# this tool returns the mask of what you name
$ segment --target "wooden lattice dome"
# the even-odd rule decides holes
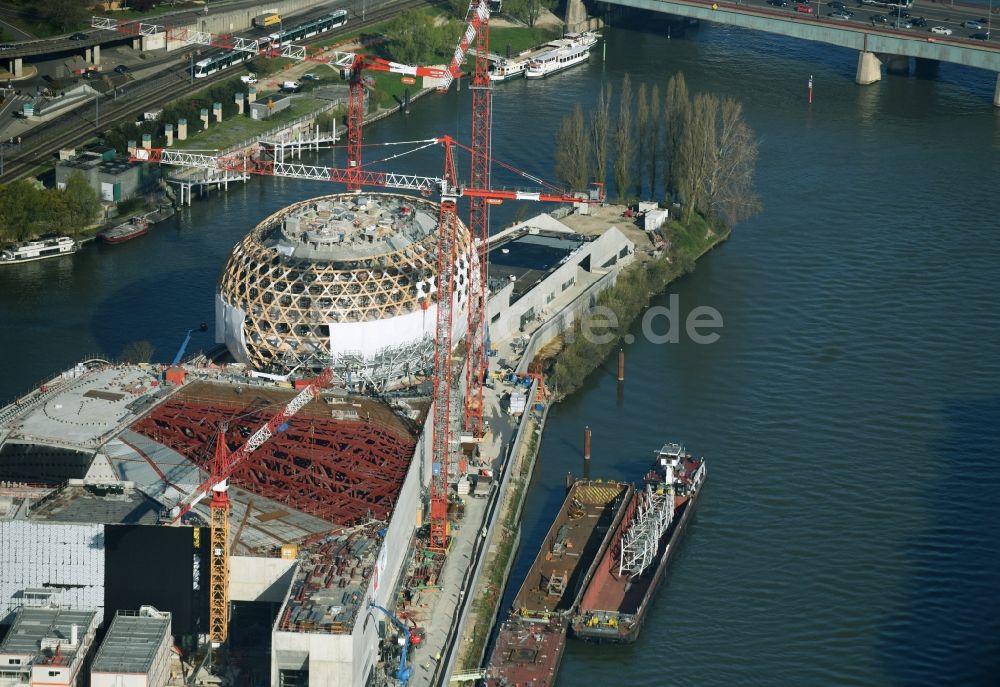
[[[287,373],[300,366],[306,369],[327,366],[339,340],[349,341],[344,346],[373,349],[355,351],[365,355],[423,337],[424,325],[436,289],[438,204],[423,199],[395,194],[345,194],[319,197],[296,203],[268,217],[235,246],[220,279],[218,304],[225,341],[235,357],[262,371]],[[460,308],[466,303],[469,269],[469,236],[464,224],[459,231],[455,290]],[[370,330],[366,341],[364,327]]]

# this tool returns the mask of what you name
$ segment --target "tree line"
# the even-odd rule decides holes
[[[33,238],[46,233],[77,234],[98,219],[101,209],[100,200],[82,173],[76,172],[68,178],[65,190],[41,187],[38,183],[24,179],[0,186],[0,242],[9,243]]]
[[[683,73],[679,72],[668,79],[663,97],[658,84],[640,84],[635,96],[628,73],[621,80],[617,114],[613,121],[611,114],[613,87],[609,84],[603,85],[594,108],[586,115],[579,103],[560,123],[555,143],[555,176],[572,191],[585,191],[591,181],[606,183],[609,165],[617,198],[623,202],[633,198],[680,199],[688,218],[696,212],[730,226],[759,212],[761,204],[753,186],[758,150],[757,138],[743,119],[742,105],[734,99],[709,93],[690,94]]]

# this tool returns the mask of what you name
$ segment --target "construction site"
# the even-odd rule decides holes
[[[115,684],[113,676],[142,676],[143,684],[267,684],[283,687],[311,685],[444,684],[453,670],[454,650],[494,527],[497,501],[505,495],[508,459],[524,439],[522,418],[547,403],[540,375],[527,372],[536,351],[565,331],[632,258],[636,244],[598,212],[601,196],[490,189],[488,23],[492,2],[471,5],[469,24],[450,67],[413,69],[446,89],[474,46],[472,146],[464,147],[446,135],[432,142],[445,150],[440,176],[400,175],[362,167],[363,69],[399,70],[399,65],[359,55],[352,63],[347,168],[340,169],[274,162],[265,154],[223,157],[156,149],[135,151],[137,161],[343,182],[349,192],[306,199],[265,218],[236,245],[222,270],[216,294],[215,349],[185,357],[192,329],[169,364],[123,364],[94,357],[55,375],[0,410],[0,629],[11,627],[0,647],[0,660],[25,623],[36,623],[38,639],[19,643],[16,668],[0,668],[0,685],[85,684],[88,655],[91,684]],[[519,200],[565,204],[498,232],[489,225],[489,205]],[[472,169],[467,183],[459,183],[453,150],[467,148]],[[34,674],[54,662],[70,667],[64,676]],[[468,203],[469,222],[458,220],[459,201]],[[149,631],[125,630],[130,622]]]

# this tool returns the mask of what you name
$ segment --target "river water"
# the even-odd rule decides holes
[[[678,439],[709,460],[709,478],[696,514],[636,644],[622,648],[570,644],[559,685],[988,685],[1000,677],[1000,465],[1000,338],[994,285],[1000,281],[999,112],[990,107],[994,75],[943,64],[936,78],[890,77],[869,88],[854,85],[855,52],[718,26],[705,25],[683,37],[618,29],[608,32],[607,57],[541,82],[515,82],[498,86],[493,104],[495,157],[550,179],[553,132],[576,100],[589,109],[604,78],[617,86],[624,72],[651,85],[682,69],[692,90],[730,94],[744,103],[747,120],[762,138],[758,182],[765,210],[672,287],[683,313],[700,304],[715,307],[725,318],[720,340],[713,345],[647,343],[640,334],[627,349],[627,381],[619,395],[611,362],[588,379],[582,391],[550,412],[511,587],[519,585],[562,498],[564,474],[580,471],[583,426],[594,428],[594,474],[636,480],[661,442]],[[89,352],[117,355],[129,340],[150,340],[159,359],[170,360],[187,329],[212,318],[214,286],[231,246],[262,217],[291,202],[327,191],[311,182],[259,178],[210,202],[197,202],[144,238],[121,246],[90,246],[75,257],[4,268],[0,275],[0,343],[6,363],[0,397],[9,398]],[[411,114],[367,128],[368,141],[419,139],[446,133],[468,140],[468,91],[418,101]],[[440,155],[423,154],[394,165],[438,175]],[[535,210],[504,205],[493,215],[496,226]],[[810,73],[816,84],[814,105],[805,103]],[[211,334],[196,334],[192,347],[206,344]],[[372,148],[367,160],[391,153]]]

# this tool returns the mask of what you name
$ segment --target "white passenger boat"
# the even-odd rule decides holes
[[[0,264],[9,264],[27,262],[61,256],[75,253],[79,248],[79,244],[71,238],[63,236],[48,239],[24,242],[15,245],[0,252]]]
[[[500,82],[513,79],[523,75],[527,67],[528,59],[502,59],[491,67],[489,76],[491,81]]]
[[[553,48],[532,58],[528,63],[525,73],[525,79],[538,79],[587,61],[591,49],[597,42],[600,36],[592,32],[566,34],[562,39],[552,42]]]

